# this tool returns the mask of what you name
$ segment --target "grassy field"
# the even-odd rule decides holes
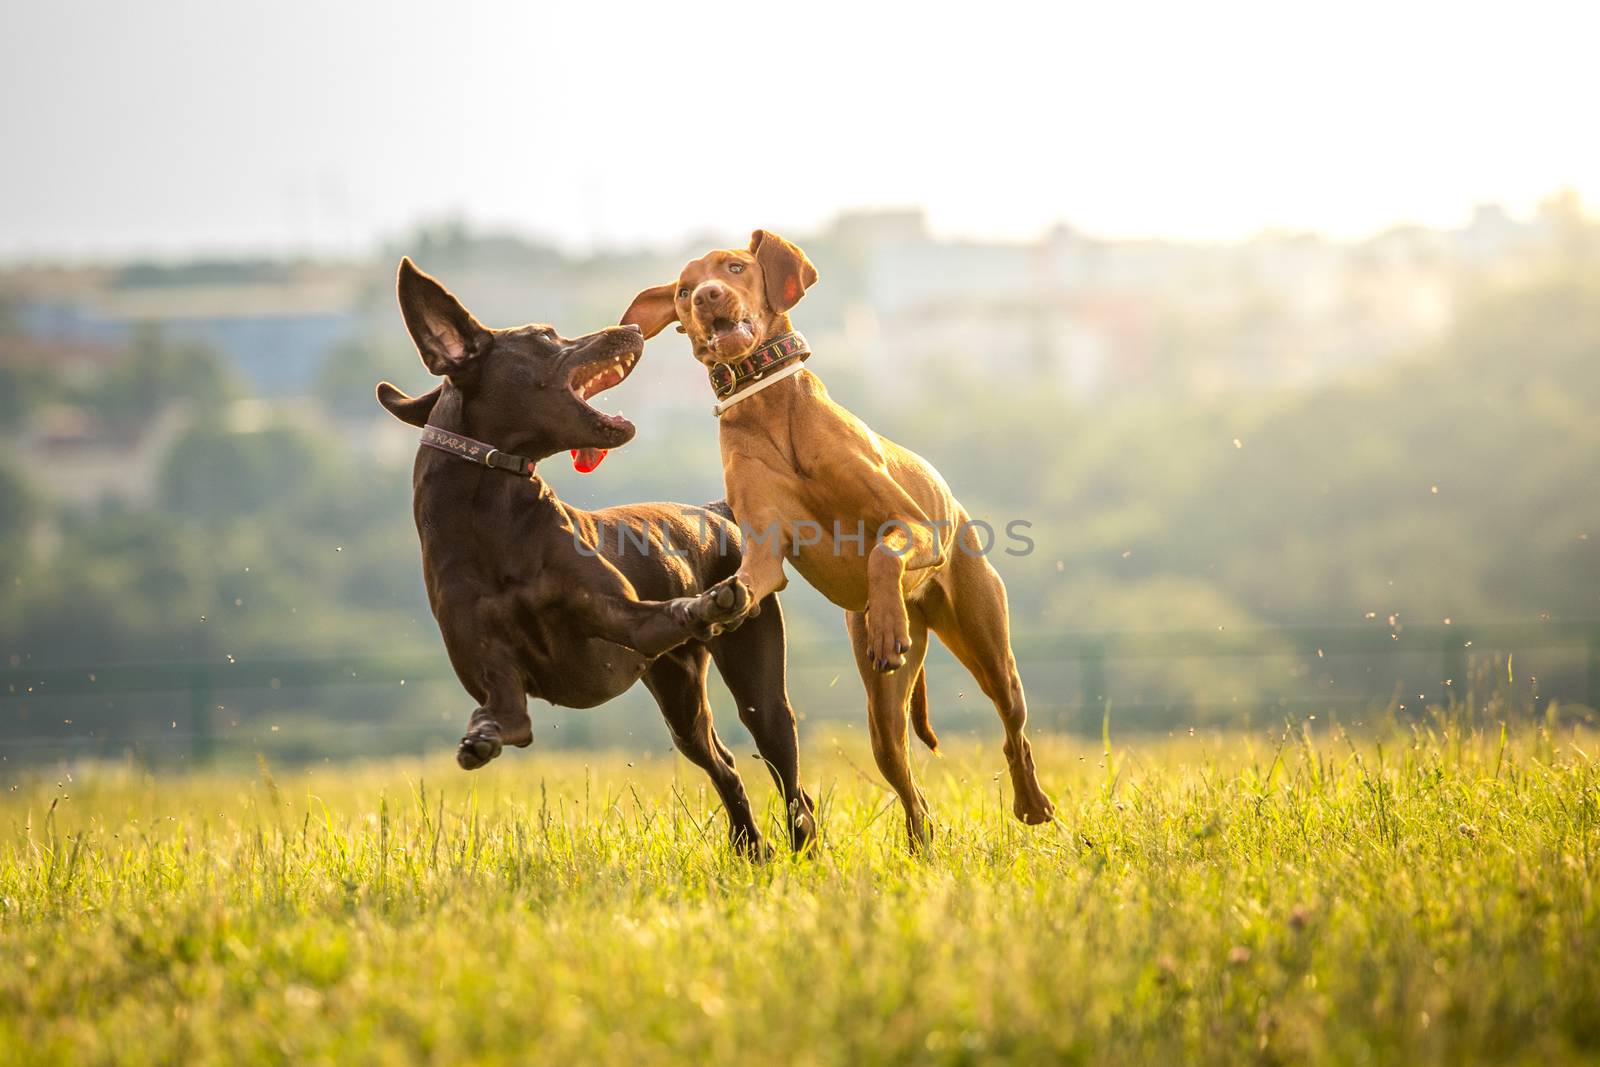
[[[1283,733],[1131,741],[1107,756],[1099,745],[1039,744],[1041,775],[1060,803],[1061,825],[1030,830],[1012,820],[998,749],[961,744],[921,770],[941,826],[931,857],[907,857],[899,812],[858,749],[809,751],[807,778],[821,789],[824,850],[753,867],[725,849],[725,825],[697,771],[670,758],[513,752],[476,776],[455,771],[447,753],[429,761],[156,778],[114,767],[6,784],[0,798],[0,1061],[65,1063],[194,1061],[607,1063],[1358,1062],[1593,1062],[1600,1057],[1600,785],[1594,736],[1528,725],[1505,739],[1437,725],[1355,742],[1312,722]],[[758,763],[740,762],[760,798],[773,793]]]

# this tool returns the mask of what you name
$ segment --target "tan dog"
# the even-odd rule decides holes
[[[818,274],[801,249],[777,236],[758,229],[746,250],[715,250],[685,266],[676,282],[642,291],[620,321],[639,326],[648,339],[676,320],[720,394],[720,443],[729,502],[740,525],[751,532],[736,580],[747,587],[751,606],[785,586],[784,555],[817,590],[843,609],[867,694],[875,761],[902,801],[913,848],[928,840],[928,808],[910,766],[908,724],[935,750],[938,742],[928,724],[923,665],[930,628],[973,675],[1004,722],[1016,816],[1029,824],[1051,820],[1054,808],[1038,782],[1027,737],[1025,697],[1010,644],[1006,592],[965,512],[937,471],[919,456],[881,437],[830,398],[819,379],[798,366],[807,353],[788,316]]]

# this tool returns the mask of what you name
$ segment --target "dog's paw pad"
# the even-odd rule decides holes
[[[689,607],[690,618],[700,636],[715,636],[726,630],[734,629],[749,616],[752,599],[749,589],[735,576],[719,583],[692,600]]]
[[[464,769],[470,770],[482,767],[500,754],[502,745],[493,738],[482,735],[468,735],[461,740],[456,755],[458,765]]]
[[[749,588],[735,576],[716,584],[706,593],[711,605],[724,620],[741,616],[749,610],[752,598]]]

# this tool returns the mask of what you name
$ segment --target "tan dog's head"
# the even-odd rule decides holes
[[[798,247],[769,231],[755,230],[747,250],[718,249],[686,264],[675,283],[652,287],[639,294],[622,317],[621,324],[639,326],[648,339],[676,320],[690,339],[696,358],[706,364],[736,362],[766,341],[791,330],[787,313],[818,278],[816,269]]]

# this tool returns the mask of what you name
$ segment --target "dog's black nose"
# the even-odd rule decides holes
[[[628,329],[636,333],[642,333],[642,328],[639,324],[628,323],[623,325]]]

